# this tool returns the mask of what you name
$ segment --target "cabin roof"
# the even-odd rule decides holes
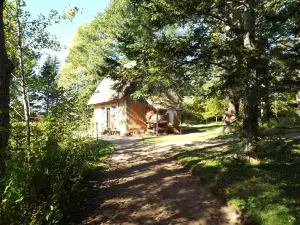
[[[118,92],[118,91],[114,89],[114,85],[118,82],[108,78],[104,78],[97,88],[96,90],[90,99],[88,103],[88,105],[94,105],[103,103],[108,102],[114,100],[120,99],[126,96],[125,90],[126,88],[121,92]],[[152,105],[154,108],[159,109],[168,109],[170,108],[175,109],[179,109],[179,106],[180,100],[178,96],[174,91],[169,90],[165,92],[157,94],[148,98],[147,100],[148,104]]]
[[[147,102],[155,108],[158,109],[179,109],[180,99],[177,94],[173,91],[167,90],[169,91],[163,92],[165,93],[160,93],[156,95],[150,96],[147,100]]]
[[[122,98],[125,96],[125,91],[119,92],[112,87],[118,82],[116,82],[109,78],[104,78],[100,84],[98,86],[96,90],[90,99],[88,103],[88,105],[94,105]]]

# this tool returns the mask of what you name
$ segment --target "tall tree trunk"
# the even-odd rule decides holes
[[[229,101],[234,107],[234,113],[236,118],[238,118],[240,113],[239,109],[240,105],[240,99],[241,99],[239,90],[237,90],[237,83],[240,82],[232,78],[231,84],[228,89]],[[243,48],[243,39],[241,38],[236,38],[234,39],[235,36],[232,28],[230,29],[225,30],[225,39],[230,42],[236,42],[236,44],[242,48]],[[230,24],[233,24],[233,19],[234,21],[233,14],[233,9],[231,4],[229,3],[230,4],[226,4],[227,16],[229,20]],[[238,65],[242,65],[243,64],[243,60],[239,55],[235,60],[236,60]],[[234,57],[230,56],[232,57],[227,57],[227,60],[229,63],[234,63],[234,60],[231,62],[229,61]],[[232,73],[232,71],[229,72]]]
[[[297,108],[297,113],[300,117],[300,91],[299,89],[296,96]]]
[[[236,117],[239,117],[239,113],[240,101],[240,97],[239,97],[237,92],[235,91],[233,87],[230,87],[228,91],[229,99],[229,105],[227,106],[231,106],[230,105],[234,108],[234,113]]]
[[[5,164],[6,150],[8,145],[9,131],[9,124],[10,120],[9,113],[9,103],[10,101],[9,90],[11,78],[11,73],[14,68],[13,64],[11,62],[8,58],[5,45],[4,24],[3,20],[4,0],[0,0],[0,181],[4,175]]]
[[[259,82],[260,87],[261,85],[260,92],[260,98],[261,112],[260,114],[262,123],[269,121],[269,120],[272,116],[271,107],[271,100],[270,91],[269,87],[271,86],[272,78],[269,69],[270,60],[269,59],[267,53],[270,47],[268,41],[268,39],[262,35],[259,39],[256,44],[257,49],[261,57],[258,64],[257,72],[261,78],[261,82]]]
[[[253,142],[257,140],[258,130],[258,120],[259,110],[258,106],[259,94],[259,88],[257,84],[257,74],[256,65],[257,61],[254,55],[255,44],[254,46],[255,38],[255,13],[253,7],[255,4],[255,0],[245,0],[244,23],[244,46],[246,54],[245,55],[246,68],[245,81],[245,116],[243,122],[243,129],[246,139],[246,151],[253,151]]]
[[[25,81],[25,77],[26,76],[22,75],[22,88],[21,86],[22,91],[22,95],[24,111],[24,117],[26,125],[26,132],[27,146],[30,151],[31,138],[30,137],[31,133],[30,124],[30,116],[29,103],[27,97],[26,86]]]
[[[238,99],[234,104],[234,105],[236,112],[236,117],[239,118],[240,114],[240,102]]]
[[[18,39],[19,62],[19,66],[21,81],[22,95],[24,110],[24,116],[26,124],[26,134],[27,144],[28,150],[30,150],[31,140],[30,117],[30,113],[28,97],[26,87],[25,74],[23,58],[23,51],[22,32],[22,28],[20,18],[21,13],[20,4],[20,0],[18,0],[17,3],[17,11]]]
[[[50,103],[50,98],[49,100],[50,96],[49,92],[50,88],[50,83],[49,85],[50,82],[48,77],[47,87],[46,94],[46,115],[47,117],[49,113]]]

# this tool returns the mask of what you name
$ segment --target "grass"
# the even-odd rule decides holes
[[[228,134],[228,127],[225,132],[225,135],[221,134],[223,127],[223,122],[219,122],[217,123],[212,123],[203,125],[185,126],[182,127],[182,134],[180,135],[173,134],[155,137],[144,138],[143,140],[146,142],[151,143],[174,142],[198,141],[203,140],[213,140],[230,139],[235,137],[235,134]],[[267,132],[274,135],[283,135],[287,134],[300,133],[300,127],[295,127],[293,128],[280,128],[266,129],[262,129],[261,132]]]
[[[300,132],[300,128],[274,128],[274,131],[279,133],[284,132],[285,134],[294,133],[298,133]]]
[[[293,225],[300,224],[300,140],[287,141],[283,146],[278,143],[264,143],[262,140],[262,146],[258,153],[262,161],[254,164],[240,162],[232,157],[240,149],[244,148],[234,141],[235,134],[221,135],[222,127],[222,123],[213,124],[184,127],[182,135],[173,135],[145,138],[144,141],[153,143],[168,142],[177,142],[207,140],[226,139],[232,138],[234,142],[229,145],[221,147],[212,147],[201,149],[184,149],[177,154],[177,159],[188,168],[192,171],[192,173],[232,204],[241,210],[250,220],[262,225]],[[274,128],[270,130],[261,130],[262,134],[268,135],[281,136],[300,132],[298,127],[291,128]]]
[[[113,144],[110,142],[103,140],[99,140],[98,142],[94,142],[92,146],[91,153],[92,153],[89,161],[89,165],[91,170],[98,169],[104,166],[105,162],[114,149],[114,144]]]
[[[249,219],[263,225],[293,225],[300,224],[300,140],[288,141],[282,148],[273,146],[268,148],[261,152],[262,162],[254,164],[244,163],[228,158],[235,152],[237,145],[232,144],[231,146],[215,147],[200,149],[185,149],[177,154],[177,159],[183,164],[191,170],[194,175],[198,177],[219,194],[224,197],[232,204],[239,208]]]
[[[214,124],[203,125],[199,125],[187,127],[183,127],[182,129],[183,133],[182,135],[168,135],[155,137],[145,138],[144,139],[145,142],[154,143],[169,142],[173,142],[194,141],[204,140],[215,139],[224,139],[229,138],[232,136],[230,135],[221,135],[223,124],[221,123],[212,123]]]

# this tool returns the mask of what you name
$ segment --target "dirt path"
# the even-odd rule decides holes
[[[198,184],[196,180],[181,166],[173,158],[176,148],[173,144],[151,144],[143,142],[138,139],[120,138],[112,140],[117,146],[115,151],[109,161],[104,174],[99,174],[95,180],[93,193],[90,193],[92,198],[87,199],[88,204],[83,206],[83,210],[79,224],[100,224],[115,225],[120,224],[129,225],[160,224],[158,225],[171,224],[201,224],[205,225],[234,224],[240,224],[239,214],[232,208],[218,200],[204,187]],[[200,144],[219,145],[218,141],[211,143],[198,143]]]

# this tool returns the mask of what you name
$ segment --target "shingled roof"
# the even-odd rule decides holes
[[[118,91],[114,89],[114,85],[118,82],[108,78],[104,78],[97,88],[95,92],[88,102],[88,105],[94,105],[103,103],[118,99],[120,99],[126,96],[126,87],[122,92],[118,92]],[[179,109],[179,106],[180,100],[177,94],[173,91],[169,90],[164,93],[160,93],[152,96],[147,99],[147,102],[155,108],[158,109],[167,109],[171,108],[175,109]]]
[[[111,101],[114,100],[122,98],[125,96],[125,91],[119,92],[113,88],[114,86],[117,82],[109,78],[104,78],[97,88],[95,92],[88,102],[88,105],[93,105]]]
[[[180,99],[178,95],[174,91],[170,90],[166,91],[167,92],[157,94],[152,96],[147,99],[147,102],[155,108],[158,109],[171,109],[169,108],[175,109],[179,109],[180,105]]]

